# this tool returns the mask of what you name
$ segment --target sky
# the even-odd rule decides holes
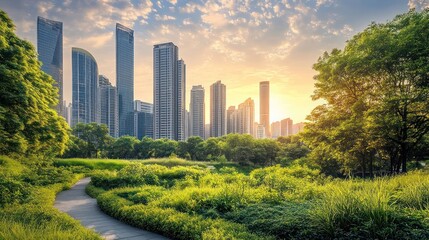
[[[313,108],[322,103],[312,101],[311,96],[314,90],[313,76],[317,73],[311,67],[325,51],[330,51],[334,48],[343,48],[347,40],[357,33],[365,29],[371,22],[384,23],[412,8],[419,10],[429,6],[429,0],[280,0],[276,1],[228,0],[189,1],[177,0],[162,1],[140,0],[49,0],[45,1],[29,0],[0,0],[0,8],[8,13],[16,25],[16,33],[36,46],[37,16],[63,22],[64,76],[64,97],[67,102],[71,102],[71,47],[80,47],[92,53],[98,63],[99,73],[108,77],[115,86],[115,26],[117,22],[134,29],[135,58],[134,95],[135,99],[153,103],[153,45],[165,42],[172,42],[179,47],[179,57],[185,61],[187,67],[186,92],[186,105],[189,110],[190,92],[193,85],[203,85],[206,91],[206,123],[209,123],[209,103],[210,85],[219,80],[227,86],[227,107],[240,104],[250,97],[255,101],[255,121],[259,121],[259,81],[270,81],[270,122],[277,121],[289,117],[293,119],[295,123],[303,121]]]

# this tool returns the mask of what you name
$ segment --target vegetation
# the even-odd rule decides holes
[[[38,161],[33,161],[30,159],[23,159],[21,162],[5,156],[0,156],[0,239],[90,239],[101,239],[97,234],[81,226],[80,223],[64,213],[61,213],[53,207],[54,200],[57,193],[71,186],[82,176],[78,174],[74,174],[69,170],[62,167],[57,168],[45,163],[41,165]]]
[[[63,118],[58,115],[53,107],[58,103],[58,90],[53,85],[54,81],[51,77],[40,70],[41,65],[38,61],[36,52],[30,43],[17,37],[14,31],[14,26],[12,22],[5,12],[0,9],[0,121],[0,154],[18,154],[46,156],[53,156],[63,152],[69,137],[68,135],[69,127]]]
[[[429,204],[429,179],[427,173],[419,171],[400,176],[379,178],[372,180],[355,179],[341,180],[322,177],[318,171],[297,165],[290,167],[273,166],[254,170],[248,175],[238,173],[232,168],[224,168],[212,171],[199,167],[145,165],[135,161],[118,170],[111,171],[101,170],[94,172],[88,193],[97,198],[100,208],[110,215],[130,224],[177,239],[349,239],[429,239],[429,222],[427,215]]]
[[[405,14],[397,16],[394,20],[385,24],[372,24],[366,29],[349,40],[343,50],[334,49],[331,53],[325,53],[313,67],[318,73],[315,77],[315,91],[312,99],[324,99],[326,104],[316,107],[308,118],[310,122],[306,127],[304,142],[313,150],[311,156],[321,167],[323,172],[333,175],[342,174],[351,175],[356,174],[373,176],[376,172],[380,174],[406,172],[409,161],[422,161],[428,156],[429,108],[429,81],[428,76],[429,68],[427,40],[429,33],[429,9],[418,13],[413,10]]]
[[[98,125],[94,123],[88,124],[77,124],[73,130],[73,134],[68,145],[68,150],[61,156],[64,158],[86,158],[91,157],[119,159],[175,158],[177,156],[181,158],[196,161],[207,161],[223,163],[230,162],[238,163],[242,165],[263,166],[268,166],[280,163],[284,165],[289,165],[296,160],[300,160],[301,164],[308,164],[305,158],[308,154],[309,150],[302,142],[299,136],[281,137],[278,139],[254,139],[251,135],[233,134],[217,138],[211,138],[204,140],[199,137],[190,137],[187,141],[179,142],[167,139],[159,139],[155,140],[146,137],[140,140],[130,136],[125,136],[115,139],[108,136],[108,133],[105,125]]]

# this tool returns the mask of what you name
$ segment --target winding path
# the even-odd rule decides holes
[[[111,240],[112,239],[118,239],[135,240],[139,239],[144,240],[165,240],[169,239],[160,235],[137,228],[131,226],[117,220],[107,215],[100,210],[95,199],[88,196],[85,191],[85,188],[90,181],[90,178],[83,178],[70,189],[62,192],[57,195],[54,206],[57,209],[68,214],[81,222],[81,224],[88,228],[93,229],[101,235],[105,239]]]

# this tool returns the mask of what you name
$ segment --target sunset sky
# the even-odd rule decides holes
[[[93,54],[98,63],[99,73],[107,76],[115,86],[115,23],[118,22],[133,29],[135,33],[135,99],[152,102],[153,77],[152,72],[152,50],[154,44],[171,41],[179,47],[179,56],[184,59],[187,66],[187,106],[189,110],[189,92],[193,85],[202,85],[206,90],[206,122],[208,122],[209,96],[209,85],[220,79],[227,87],[227,106],[237,105],[249,97],[254,98],[256,109],[255,120],[259,122],[259,82],[268,80],[271,84],[271,121],[280,120],[289,116],[296,122],[304,121],[305,118],[318,103],[311,100],[314,85],[312,65],[324,51],[329,51],[333,48],[343,48],[346,40],[373,22],[385,22],[392,19],[395,15],[406,12],[410,8],[420,9],[429,6],[429,0],[329,0],[235,1],[229,0],[211,1],[183,1],[179,0],[163,1],[135,0],[80,0],[50,1],[0,0],[0,8],[7,12],[16,24],[17,34],[36,45],[36,30],[37,16],[43,17],[63,22],[64,42],[64,95],[67,102],[71,102],[71,47],[84,48]]]

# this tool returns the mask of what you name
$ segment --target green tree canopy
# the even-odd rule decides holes
[[[54,108],[58,102],[58,89],[53,86],[54,80],[40,69],[41,63],[37,60],[37,56],[36,52],[30,43],[17,37],[14,31],[14,26],[11,20],[4,11],[0,10],[0,154],[10,154],[15,153],[28,155],[32,154],[47,155],[51,156],[64,153],[69,136],[69,127],[63,118],[58,115]]]
[[[429,131],[429,23],[429,9],[418,13],[413,10],[405,14],[397,16],[394,20],[384,24],[372,24],[366,29],[349,40],[343,50],[334,49],[330,54],[325,53],[313,67],[318,73],[315,77],[315,91],[313,99],[324,99],[327,103],[314,109],[309,118],[310,122],[307,126],[304,135],[305,142],[321,157],[330,162],[336,161],[342,172],[347,173],[360,172],[363,176],[368,171],[372,176],[374,167],[383,170],[389,164],[391,172],[407,172],[407,161],[416,160],[416,149],[420,147]],[[329,164],[326,166],[334,166],[337,164]]]

